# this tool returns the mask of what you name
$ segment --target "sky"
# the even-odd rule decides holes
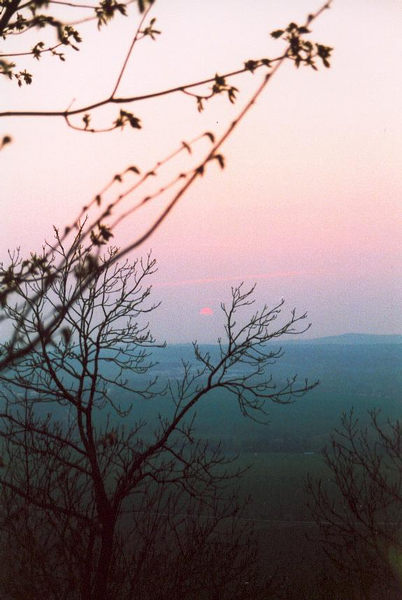
[[[305,338],[354,332],[390,334],[402,332],[401,256],[402,156],[401,70],[402,42],[400,31],[402,4],[399,0],[335,0],[313,25],[311,39],[334,48],[331,68],[315,71],[283,65],[222,149],[226,167],[222,171],[217,163],[209,165],[204,177],[196,181],[155,234],[132,257],[152,251],[160,269],[152,279],[154,299],[162,303],[150,320],[157,338],[173,342],[213,342],[223,331],[220,303],[229,301],[231,286],[256,284],[256,307],[285,299],[284,320],[294,306],[313,323]],[[20,246],[23,254],[40,248],[45,240],[52,240],[52,225],[63,228],[115,174],[134,164],[145,171],[181,144],[208,130],[221,135],[261,82],[262,71],[232,79],[239,92],[234,106],[224,96],[211,99],[200,114],[193,98],[180,93],[126,106],[140,118],[143,128],[94,135],[69,129],[61,118],[0,118],[0,135],[11,134],[14,142],[2,151],[0,258],[7,262],[7,250]],[[138,43],[125,72],[118,92],[122,96],[156,91],[238,69],[245,60],[278,56],[285,46],[269,33],[294,21],[300,23],[321,5],[318,0],[219,0],[156,0],[151,14],[162,33],[155,42],[147,38]],[[110,94],[139,20],[134,6],[126,19],[120,18],[99,32],[93,22],[80,26],[84,41],[80,52],[66,51],[66,62],[47,56],[37,63],[30,57],[18,64],[34,73],[33,85],[21,88],[9,81],[0,82],[1,110],[62,109],[95,101]],[[114,243],[122,246],[139,235],[170,198],[166,194],[141,215],[137,212],[116,229]],[[184,152],[161,172],[158,187],[205,155],[209,143],[206,137],[195,145],[191,157]],[[93,122],[101,127],[116,117],[116,106],[93,114]],[[32,47],[35,37],[16,36],[8,48],[16,52]],[[136,180],[128,177],[121,188],[115,187],[117,194]],[[129,196],[127,207],[137,198]],[[73,21],[79,14],[67,13]]]

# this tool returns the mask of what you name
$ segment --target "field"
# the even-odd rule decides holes
[[[265,523],[279,522],[288,525],[292,523],[297,525],[311,522],[311,515],[306,505],[308,497],[305,488],[305,480],[308,472],[314,477],[320,477],[324,478],[329,476],[320,454],[288,453],[252,453],[240,455],[236,464],[243,468],[250,465],[248,470],[242,477],[239,483],[242,496],[250,495],[252,499],[246,515],[252,518],[261,527]]]
[[[255,452],[239,454],[233,466],[248,470],[238,479],[234,480],[231,490],[235,489],[243,500],[249,499],[243,517],[244,524],[253,528],[259,547],[258,569],[262,576],[273,577],[274,583],[275,597],[290,599],[313,598],[317,580],[311,576],[313,569],[315,577],[323,570],[324,560],[316,543],[317,529],[312,519],[307,505],[308,497],[305,487],[305,480],[308,473],[314,477],[329,477],[320,454]]]

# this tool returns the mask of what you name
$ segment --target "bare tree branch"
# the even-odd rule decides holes
[[[133,588],[145,598],[162,597],[168,585],[177,593],[197,593],[207,569],[212,579],[208,584],[208,598],[247,599],[250,590],[241,588],[240,579],[255,568],[254,551],[239,522],[240,508],[228,494],[226,485],[242,473],[222,453],[221,448],[196,439],[194,410],[208,394],[213,402],[215,392],[225,388],[244,414],[256,419],[265,414],[268,402],[287,402],[313,388],[317,383],[297,385],[295,376],[276,385],[268,369],[283,353],[268,344],[281,335],[302,333],[304,317],[292,312],[286,324],[277,326],[283,303],[248,314],[253,304],[253,289],[233,288],[230,304],[222,306],[226,324],[226,341],[221,340],[214,359],[194,343],[194,357],[198,366],[185,364],[181,381],[147,381],[153,362],[148,350],[156,345],[146,322],[142,322],[157,306],[149,302],[150,287],[145,283],[156,267],[150,256],[133,264],[115,262],[116,249],[101,257],[103,268],[97,270],[90,284],[82,287],[80,273],[87,256],[78,242],[63,271],[46,287],[38,302],[35,298],[42,283],[36,278],[18,284],[14,292],[24,303],[34,302],[21,321],[18,304],[3,307],[10,319],[18,324],[18,344],[25,348],[38,336],[40,341],[30,352],[1,372],[0,383],[5,407],[0,413],[2,443],[0,513],[3,541],[20,545],[23,550],[15,565],[28,561],[26,574],[17,576],[12,562],[3,557],[9,573],[23,586],[35,577],[46,597],[76,597],[82,600],[111,600],[119,588],[119,597],[130,599]],[[148,582],[151,565],[154,572],[156,556],[165,551],[171,555],[168,563],[175,573],[171,580],[163,568],[152,585]],[[44,321],[59,303],[64,316],[50,342]],[[158,423],[143,417],[141,403],[164,401]],[[27,541],[23,527],[18,535],[17,521],[31,532]],[[255,581],[255,594],[264,592]],[[9,590],[0,577],[0,589]],[[217,547],[222,554],[221,560],[214,552]],[[216,563],[212,569],[211,555]]]

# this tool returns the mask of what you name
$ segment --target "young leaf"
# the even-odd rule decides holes
[[[187,150],[189,154],[192,154],[192,152],[191,148],[188,143],[187,143],[184,141],[182,141],[182,146]]]
[[[218,161],[219,164],[222,170],[225,166],[224,157],[222,154],[217,154],[212,157],[212,158]]]
[[[244,67],[252,73],[254,73],[255,70],[258,66],[258,61],[250,59],[244,63]]]

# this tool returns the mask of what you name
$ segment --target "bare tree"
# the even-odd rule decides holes
[[[319,528],[321,545],[340,575],[349,598],[392,600],[400,594],[402,583],[401,569],[402,541],[402,431],[400,422],[384,422],[378,410],[369,412],[370,420],[368,427],[362,425],[352,411],[342,416],[340,428],[335,431],[330,448],[324,449],[324,459],[331,476],[327,481],[309,479],[307,485],[311,498],[312,514]]]
[[[146,377],[153,365],[151,349],[155,344],[146,319],[156,306],[149,302],[148,278],[156,268],[151,256],[134,264],[116,264],[114,249],[100,259],[104,266],[89,284],[82,287],[88,256],[78,242],[71,257],[60,242],[55,252],[64,253],[65,268],[48,282],[39,277],[16,284],[12,303],[3,306],[8,318],[18,330],[18,343],[25,347],[38,335],[41,342],[0,374],[2,404],[1,411],[2,465],[0,480],[2,488],[1,509],[3,549],[3,592],[11,597],[105,599],[116,597],[162,598],[170,585],[171,597],[244,598],[253,588],[255,562],[252,547],[240,532],[239,505],[228,495],[227,484],[239,474],[218,449],[195,439],[194,410],[207,395],[213,400],[214,391],[226,389],[238,403],[243,414],[258,420],[264,417],[267,401],[285,403],[308,392],[316,383],[298,382],[295,377],[276,383],[267,370],[282,354],[278,345],[268,346],[268,342],[281,336],[301,333],[306,315],[297,316],[294,310],[282,325],[276,325],[283,303],[251,313],[253,289],[234,288],[229,306],[222,305],[225,322],[225,339],[220,339],[216,357],[194,344],[194,364],[184,364],[182,379],[162,382]],[[60,305],[65,307],[63,321],[55,334],[45,326],[47,313]],[[161,414],[147,420],[145,408],[154,402]],[[19,306],[31,303],[29,313],[22,314]],[[49,262],[39,263],[47,274]]]

